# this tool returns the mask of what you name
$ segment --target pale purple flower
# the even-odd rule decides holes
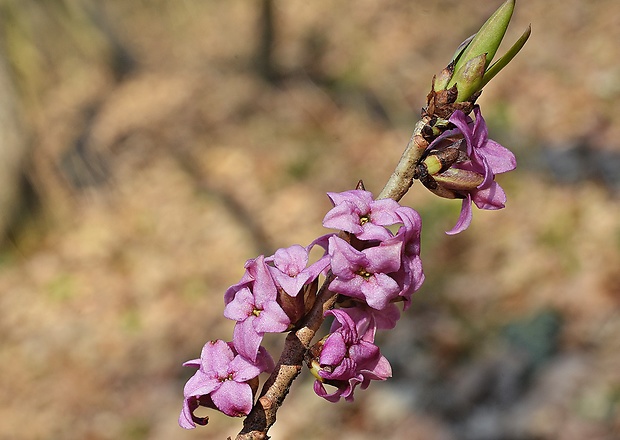
[[[195,428],[196,424],[205,425],[208,421],[208,417],[203,418],[195,416],[194,412],[199,406],[203,406],[218,410],[229,416],[243,416],[249,413],[253,405],[254,391],[248,382],[254,379],[261,373],[273,369],[273,359],[262,346],[258,352],[256,362],[252,362],[237,353],[232,343],[217,340],[208,342],[204,345],[200,358],[186,362],[182,365],[198,368],[196,372],[187,382],[184,388],[184,404],[179,419],[179,425],[186,429]]]
[[[402,240],[396,240],[383,243],[379,245],[358,251],[341,238],[333,236],[329,240],[329,254],[331,258],[331,267],[335,278],[329,286],[330,290],[346,296],[363,300],[371,307],[380,310],[386,307],[392,299],[396,298],[401,289],[395,279],[389,275],[399,270],[401,264]]]
[[[396,211],[400,205],[392,199],[386,199],[374,200],[370,192],[362,190],[351,190],[339,193],[327,193],[335,206],[324,216],[323,227],[337,229],[351,233],[361,240],[383,240],[391,236],[390,231],[384,227],[398,223],[399,221]]]
[[[278,249],[273,256],[266,259],[265,262],[271,263],[275,266],[267,266],[276,284],[285,292],[292,297],[296,297],[303,287],[313,281],[326,269],[329,264],[329,257],[325,255],[313,264],[308,265],[309,259],[309,254],[311,246],[305,248],[299,245],[294,245],[287,248]]]
[[[265,262],[264,256],[260,256],[253,259],[247,260],[244,266],[246,270],[240,281],[226,290],[224,297],[225,304],[230,303],[234,298],[237,292],[243,288],[248,287],[252,290],[256,289],[262,291],[266,296],[276,295],[277,289],[273,279]]]
[[[338,309],[325,312],[337,318],[332,326],[331,333],[325,340],[321,348],[321,352],[318,358],[315,372],[317,379],[314,384],[314,390],[316,394],[331,402],[335,402],[342,398],[351,402],[354,398],[354,390],[358,384],[363,389],[367,388],[371,380],[385,380],[392,375],[391,367],[386,358],[382,356],[377,346],[373,343],[375,328],[368,319],[362,319],[358,316],[356,321],[345,309]],[[335,387],[334,391],[330,393],[325,388],[325,384]]]
[[[229,319],[237,321],[233,334],[233,342],[238,352],[252,361],[256,360],[257,353],[264,334],[268,332],[284,332],[290,324],[290,319],[277,301],[277,290],[265,263],[262,255],[247,263],[248,272],[254,272],[254,281],[246,284],[234,293],[234,297],[228,302],[224,310],[224,316]]]

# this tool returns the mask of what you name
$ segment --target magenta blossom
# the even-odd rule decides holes
[[[368,328],[368,331],[372,331],[373,337],[376,330],[391,329],[395,327],[397,322],[400,317],[400,309],[393,303],[388,304],[384,309],[380,310],[373,309],[373,308],[362,302],[353,301],[353,306],[340,308],[340,310],[346,311],[346,312],[357,324],[358,329],[361,324]]]
[[[394,277],[402,288],[399,294],[404,300],[404,311],[408,308],[411,303],[411,295],[415,292],[420,289],[425,278],[423,271],[420,255],[420,247],[421,217],[416,211],[408,207],[400,207],[397,212],[403,224],[393,239],[387,240],[402,240],[403,244],[402,261],[401,268]]]
[[[460,169],[463,173],[472,172],[482,176],[482,182],[468,190],[457,188],[455,192],[463,199],[461,211],[457,224],[446,234],[453,235],[463,231],[470,225],[472,217],[471,203],[473,202],[479,209],[495,210],[505,207],[506,196],[502,188],[495,180],[496,175],[510,171],[516,168],[516,158],[512,152],[498,143],[488,138],[488,130],[484,119],[481,114],[479,106],[474,106],[475,121],[459,110],[454,111],[449,120],[456,128],[445,132],[436,139],[428,146],[427,150],[441,149],[440,145],[448,139],[452,139],[456,136],[462,136],[465,141],[465,149],[464,154],[468,160],[455,162],[447,172],[434,176],[437,180],[444,174],[458,175]],[[449,187],[450,182],[442,181],[444,186]]]
[[[259,348],[256,362],[252,362],[238,354],[235,350],[233,344],[219,340],[207,342],[204,346],[200,358],[186,362],[182,365],[198,368],[196,372],[187,382],[184,389],[184,404],[179,419],[179,425],[186,429],[195,428],[196,424],[205,425],[208,421],[208,417],[196,417],[194,412],[199,406],[203,406],[218,410],[229,416],[243,416],[249,413],[253,405],[254,391],[249,383],[261,373],[273,369],[273,361],[271,357],[263,347]]]
[[[390,301],[398,296],[400,288],[396,280],[389,275],[399,270],[401,263],[402,242],[397,240],[384,243],[377,246],[358,251],[342,239],[334,236],[329,239],[329,253],[331,257],[332,272],[336,277],[329,286],[330,290],[354,298],[364,300],[369,306],[378,310],[385,308]]]
[[[314,390],[316,394],[331,402],[336,402],[341,398],[351,402],[354,398],[354,389],[358,384],[363,389],[367,388],[371,380],[385,380],[392,375],[391,367],[387,359],[381,355],[378,347],[373,343],[375,327],[370,324],[370,319],[361,319],[358,315],[356,320],[343,309],[326,311],[337,319],[332,326],[331,334],[323,341],[320,354],[316,360],[312,362],[312,370],[317,378],[314,384]],[[329,394],[324,385],[334,386],[335,390]]]
[[[469,226],[472,217],[471,206],[472,201],[480,209],[494,210],[504,208],[506,200],[506,196],[500,185],[494,180],[495,175],[510,171],[516,168],[516,158],[512,152],[498,143],[488,138],[488,130],[484,119],[481,114],[479,106],[474,107],[475,122],[471,123],[471,118],[466,117],[462,111],[456,110],[449,119],[460,131],[465,138],[468,158],[471,160],[455,167],[476,172],[484,176],[483,182],[474,190],[467,192],[466,197],[462,203],[461,213],[455,227],[446,233],[451,235],[461,232]]]
[[[448,120],[452,123],[459,129],[466,141],[466,150],[468,156],[476,167],[484,170],[484,180],[480,186],[482,188],[488,187],[493,179],[495,175],[507,172],[516,168],[516,158],[512,152],[495,141],[488,138],[488,129],[485,121],[481,113],[479,106],[474,106],[473,111],[475,118],[474,122],[461,111],[457,109]]]
[[[250,260],[246,265],[248,273],[253,273],[254,281],[243,284],[234,294],[229,300],[224,310],[224,316],[229,319],[237,321],[233,334],[233,340],[236,350],[241,354],[254,362],[264,334],[268,332],[284,332],[290,324],[290,319],[277,301],[277,289],[262,255],[254,260]]]
[[[342,230],[354,234],[359,240],[383,240],[392,236],[390,231],[384,227],[398,223],[399,219],[396,212],[400,205],[392,199],[373,200],[373,196],[370,192],[362,190],[351,190],[338,193],[327,193],[335,206],[324,216],[323,227]]]

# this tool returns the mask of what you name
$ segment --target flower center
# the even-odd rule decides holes
[[[230,373],[226,376],[222,376],[218,377],[218,381],[220,382],[224,382],[228,380],[234,380],[234,374],[232,373]]]
[[[366,279],[367,280],[372,277],[373,274],[369,272],[362,268],[356,272],[356,274]]]

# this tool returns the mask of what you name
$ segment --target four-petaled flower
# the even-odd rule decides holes
[[[358,251],[343,239],[334,236],[329,238],[329,253],[331,257],[331,264],[332,272],[336,277],[329,286],[331,290],[346,296],[363,300],[371,307],[380,310],[386,307],[392,299],[397,297],[401,289],[395,279],[389,275],[399,270],[401,263],[402,241],[385,242],[379,245]]]
[[[394,225],[400,221],[396,213],[400,205],[395,201],[391,199],[374,200],[370,192],[362,190],[352,190],[339,193],[327,193],[335,206],[324,216],[323,227],[338,229],[354,234],[359,240],[381,240],[389,238],[392,234],[384,226]]]
[[[246,267],[249,273],[253,273],[254,281],[245,284],[236,291],[224,309],[224,316],[229,319],[237,321],[233,333],[233,342],[238,352],[250,360],[255,361],[264,334],[268,332],[280,332],[285,331],[290,323],[290,319],[277,301],[277,289],[266,265],[262,255],[253,260],[247,262]]]
[[[500,185],[494,180],[495,175],[516,169],[516,158],[512,152],[498,143],[488,138],[488,129],[478,106],[474,106],[475,123],[461,111],[457,109],[449,119],[461,132],[465,138],[467,151],[470,162],[455,165],[458,168],[478,172],[484,176],[483,182],[474,190],[468,192],[462,203],[461,213],[456,225],[448,234],[456,234],[466,229],[471,222],[472,216],[471,205],[472,201],[479,209],[494,210],[504,208],[506,200],[506,196]]]

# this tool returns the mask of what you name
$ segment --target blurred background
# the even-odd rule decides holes
[[[330,206],[325,192],[352,189],[359,178],[375,194],[382,188],[408,140],[434,76],[446,65],[458,44],[476,30],[501,1],[328,0],[133,0],[0,0],[0,439],[193,439],[234,437],[242,422],[212,413],[209,426],[186,432],[177,426],[184,382],[193,372],[180,364],[197,356],[207,339],[231,339],[232,324],[223,318],[223,291],[241,277],[245,260],[296,243],[305,245],[324,232],[320,221]],[[444,234],[458,218],[460,202],[438,199],[417,183],[402,202],[419,210],[424,222],[422,255],[427,281],[394,331],[379,336],[379,345],[394,367],[394,378],[357,393],[355,403],[331,404],[313,395],[307,371],[297,380],[270,433],[274,439],[305,438],[483,440],[620,439],[620,115],[620,3],[614,0],[520,0],[506,38],[507,47],[532,23],[533,36],[511,65],[487,86],[480,99],[492,138],[515,151],[520,167],[499,179],[509,198],[506,210],[475,213],[471,228],[454,238]],[[268,339],[276,354],[283,338]]]

